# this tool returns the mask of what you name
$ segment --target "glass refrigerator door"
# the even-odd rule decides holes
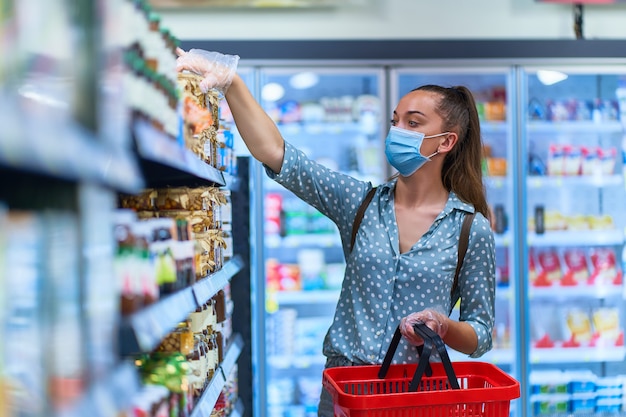
[[[527,414],[535,416],[559,413],[587,413],[624,412],[626,372],[624,341],[624,228],[626,224],[626,196],[624,180],[625,124],[626,74],[624,69],[609,68],[524,68],[521,74],[521,106],[526,106],[523,133],[526,156],[525,224],[527,228],[525,277],[527,284],[527,304],[525,308],[529,352]]]
[[[342,280],[345,266],[338,230],[332,222],[262,173],[265,282],[265,367],[267,382],[266,405],[259,413],[268,417],[297,415],[316,416],[321,386],[322,371],[325,360],[322,354],[323,339],[331,323]],[[384,78],[382,69],[343,68],[300,68],[260,69],[260,94],[262,105],[278,125],[284,138],[315,160],[340,171],[378,185],[384,174],[382,129],[384,125],[382,111]]]
[[[514,222],[508,220],[513,219],[516,214],[513,198],[514,194],[512,134],[514,130],[512,102],[511,85],[513,74],[509,68],[480,68],[459,70],[447,68],[412,69],[408,67],[394,70],[391,79],[391,104],[395,105],[401,97],[413,89],[426,84],[436,84],[446,87],[462,85],[468,87],[473,94],[478,108],[484,145],[484,156],[483,176],[488,202],[492,210],[496,247],[497,276],[496,301],[496,323],[493,336],[493,349],[478,360],[493,363],[515,376],[516,368],[516,327],[517,313],[515,291],[516,285],[514,239]],[[450,358],[454,361],[463,361],[472,360],[464,355],[449,349]],[[458,317],[458,305],[452,315]],[[515,404],[511,404],[514,411]]]

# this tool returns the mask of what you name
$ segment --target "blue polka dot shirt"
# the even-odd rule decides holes
[[[329,218],[338,226],[346,259],[346,270],[333,321],[324,341],[323,352],[328,359],[327,366],[339,366],[354,363],[381,363],[395,331],[403,317],[432,306],[450,312],[453,306],[450,294],[457,262],[459,235],[465,213],[475,211],[473,206],[462,202],[452,191],[444,208],[429,229],[409,251],[401,255],[394,206],[395,179],[379,186],[363,218],[355,243],[354,250],[350,251],[352,227],[357,210],[372,185],[329,169],[308,158],[303,152],[286,142],[281,172],[277,174],[266,166],[266,174]],[[494,320],[495,276],[495,243],[489,221],[478,212],[472,223],[468,248],[459,277],[457,293],[461,298],[459,319],[471,325],[478,336],[478,348],[469,356],[478,358],[491,349]],[[412,363],[418,360],[417,351],[402,338],[394,357],[394,363]]]

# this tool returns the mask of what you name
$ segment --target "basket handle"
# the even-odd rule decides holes
[[[419,323],[414,326],[414,330],[424,339],[428,338],[432,340],[439,354],[443,366],[449,381],[450,385],[453,389],[460,389],[460,387],[450,359],[445,344],[439,335],[423,323]]]
[[[458,382],[443,340],[432,330],[422,323],[417,323],[414,327],[414,331],[424,340],[424,344],[420,353],[418,365],[409,386],[409,391],[416,391],[424,374],[430,375],[431,370],[429,360],[434,345],[439,353],[442,363],[452,389],[460,389]],[[399,325],[395,332],[378,374],[378,378],[383,379],[386,375],[402,335]]]

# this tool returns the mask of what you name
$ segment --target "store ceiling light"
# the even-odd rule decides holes
[[[568,78],[567,74],[563,73],[559,71],[547,70],[537,70],[537,76],[540,82],[545,85],[552,85],[562,81]]]
[[[296,74],[291,77],[289,82],[292,87],[296,89],[307,89],[312,87],[316,85],[319,81],[319,77],[315,73],[311,72],[301,72]]]
[[[284,95],[284,88],[280,84],[274,83],[267,83],[262,89],[261,95],[263,100],[270,102],[274,102],[280,100]]]

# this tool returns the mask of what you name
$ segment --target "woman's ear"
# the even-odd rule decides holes
[[[449,134],[445,136],[443,140],[440,144],[438,148],[438,153],[443,153],[451,151],[457,142],[458,140],[458,136],[455,132],[450,132]]]

